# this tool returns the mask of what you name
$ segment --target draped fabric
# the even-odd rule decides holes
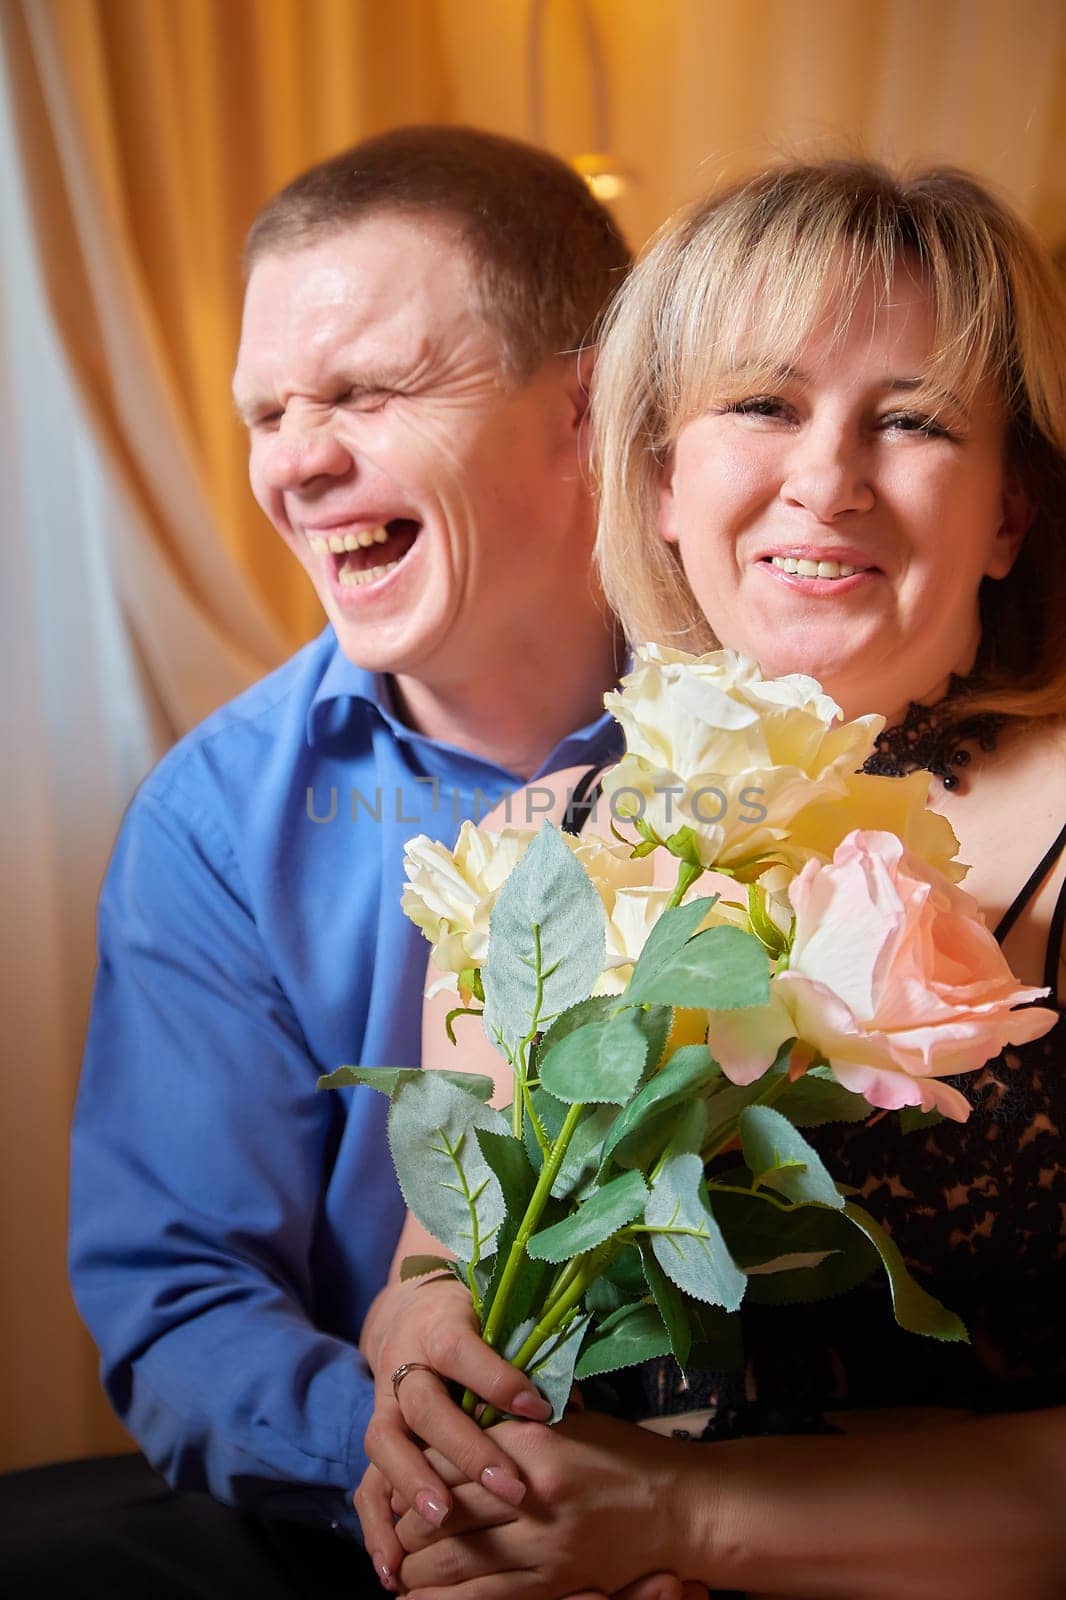
[[[462,121],[530,137],[528,6],[520,0],[126,0],[0,0],[0,239],[0,448],[7,781],[3,817],[4,1106],[0,1124],[0,1469],[119,1445],[64,1281],[65,1141],[92,974],[92,903],[119,815],[137,780],[168,743],[314,631],[315,598],[247,492],[244,444],[228,395],[242,299],[237,260],[246,226],[265,198],[302,167],[368,134],[405,121]],[[1066,238],[1066,8],[1061,0],[863,0],[587,0],[601,37],[611,110],[611,150],[633,179],[616,209],[638,244],[676,206],[708,185],[779,155],[865,150],[893,161],[946,161],[972,168],[997,185],[1054,245]],[[578,0],[542,4],[540,137],[564,156],[590,149],[597,131]]]

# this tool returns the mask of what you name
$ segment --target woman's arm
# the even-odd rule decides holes
[[[369,1308],[359,1345],[375,1377],[375,1410],[365,1438],[372,1464],[355,1496],[368,1547],[381,1551],[390,1566],[403,1556],[394,1536],[390,1502],[419,1507],[426,1520],[439,1526],[452,1508],[451,1484],[430,1466],[422,1444],[436,1448],[456,1468],[460,1480],[479,1483],[510,1505],[521,1501],[525,1487],[495,1435],[484,1431],[452,1400],[447,1383],[473,1390],[505,1414],[546,1422],[551,1408],[526,1379],[482,1342],[468,1292],[457,1281],[422,1278],[400,1283],[400,1267],[406,1256],[448,1254],[409,1212],[393,1261],[388,1284]],[[454,993],[441,991],[426,998],[423,1010],[423,1063],[429,1069],[456,1066],[494,1079],[493,1105],[502,1106],[511,1100],[512,1080],[508,1067],[472,1016],[456,1019],[457,1047],[449,1044],[444,1019],[455,1003]],[[581,774],[572,770],[555,774],[537,785],[538,810],[556,825],[562,820],[569,792]],[[499,830],[523,812],[521,793],[489,815],[482,826]],[[414,1368],[394,1394],[390,1376],[404,1363]],[[426,987],[441,976],[431,962]],[[542,813],[550,790],[552,809]]]
[[[1060,1509],[1066,1492],[1066,1409],[847,1437],[747,1439],[706,1446],[665,1439],[611,1419],[584,1413],[551,1430],[509,1423],[498,1430],[530,1487],[522,1508],[505,1508],[472,1486],[457,1489],[453,1522],[442,1536],[411,1515],[400,1520],[398,1536],[411,1552],[401,1570],[411,1600],[549,1600],[593,1580],[609,1590],[637,1560],[672,1566],[681,1576],[769,1600],[1053,1600],[1060,1600],[1066,1586],[1066,1534]]]

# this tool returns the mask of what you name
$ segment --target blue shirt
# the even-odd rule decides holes
[[[462,819],[480,815],[521,781],[515,774],[405,728],[391,710],[387,682],[351,665],[328,628],[318,639],[179,743],[146,780],[126,815],[102,892],[99,916],[99,969],[73,1134],[71,1268],[77,1303],[101,1350],[104,1382],[117,1410],[152,1462],[175,1484],[358,1533],[350,1496],[366,1465],[362,1440],[373,1402],[370,1374],[355,1345],[369,1303],[384,1282],[405,1214],[385,1140],[386,1098],[369,1089],[316,1093],[316,1077],[345,1062],[417,1066],[427,946],[400,910],[403,844],[418,831],[452,842]],[[605,715],[559,744],[541,770],[599,763],[615,753],[617,729]]]

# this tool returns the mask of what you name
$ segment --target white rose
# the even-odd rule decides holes
[[[435,965],[451,976],[445,987],[456,989],[455,976],[465,970],[482,967],[487,954],[490,916],[504,883],[535,835],[531,830],[506,829],[494,834],[465,822],[453,850],[420,835],[405,847],[405,869],[409,880],[403,892],[402,909],[429,939]],[[562,835],[588,875],[603,904],[606,921],[607,968],[594,993],[620,993],[651,930],[670,898],[670,888],[656,887],[653,859],[633,857],[630,846],[591,836]]]
[[[444,971],[455,974],[483,964],[487,951],[490,913],[504,883],[535,835],[532,830],[505,829],[499,832],[485,831],[468,821],[463,823],[453,850],[420,834],[405,846],[405,870],[408,880],[402,895],[402,910],[429,939],[435,964]]]
[[[650,644],[637,651],[637,666],[604,701],[624,729],[627,749],[621,763],[605,776],[604,789],[616,817],[640,817],[664,840],[683,826],[692,829],[702,865],[734,866],[765,853],[786,835],[791,818],[815,801],[844,795],[847,781],[871,751],[884,719],[874,715],[843,723],[841,710],[813,679],[800,675],[765,680],[755,661],[725,649],[700,657]]]
[[[603,904],[606,917],[606,968],[593,992],[597,994],[621,994],[653,927],[665,908],[670,897],[670,888],[656,886],[653,857],[634,858],[629,846],[587,836],[570,842],[578,859],[588,874]]]

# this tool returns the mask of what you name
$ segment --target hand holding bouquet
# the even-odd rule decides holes
[[[807,677],[764,680],[753,662],[724,651],[698,659],[649,645],[610,704],[626,733],[627,753],[604,781],[616,839],[567,839],[555,830],[486,832],[466,823],[453,851],[421,838],[409,845],[405,910],[426,933],[459,1003],[448,1019],[473,1012],[514,1073],[510,1111],[490,1109],[491,1079],[462,1073],[342,1066],[321,1085],[371,1084],[390,1095],[389,1141],[407,1205],[455,1259],[413,1258],[408,1275],[444,1265],[468,1286],[485,1340],[533,1377],[560,1417],[575,1377],[582,1379],[669,1353],[682,1365],[729,1365],[742,1300],[778,1303],[835,1296],[883,1266],[901,1326],[941,1339],[966,1339],[961,1322],[913,1280],[889,1234],[835,1182],[803,1130],[886,1112],[965,1119],[970,1106],[946,1076],[975,1071],[1004,1047],[1046,1033],[1056,1013],[1030,1004],[1045,992],[1018,985],[971,897],[957,886],[956,841],[948,823],[925,807],[928,777],[878,778],[858,772],[882,726],[877,716],[841,723],[837,706]],[[674,890],[656,885],[653,857],[664,851],[677,861]],[[709,872],[728,887],[721,895],[700,892]]]

